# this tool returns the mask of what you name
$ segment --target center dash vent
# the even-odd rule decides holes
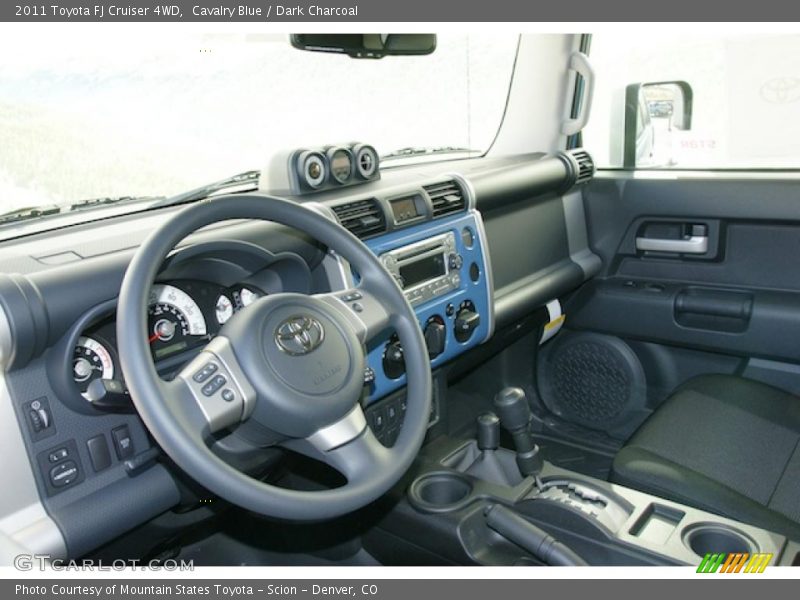
[[[466,208],[466,200],[463,191],[456,181],[452,180],[424,186],[423,187],[428,194],[433,204],[433,217],[435,218],[456,213],[462,211]]]
[[[362,240],[385,232],[387,227],[384,213],[375,199],[365,199],[332,207],[340,224]]]
[[[575,185],[578,185],[587,182],[593,177],[595,170],[595,166],[592,157],[586,150],[580,149],[570,150],[569,153],[577,165],[577,169]]]

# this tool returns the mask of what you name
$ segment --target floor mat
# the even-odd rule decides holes
[[[376,566],[380,564],[363,549],[351,556],[340,560],[333,560],[309,553],[293,552],[282,552],[271,549],[261,548],[247,543],[220,532],[207,539],[185,546],[177,557],[178,560],[192,560],[195,566],[229,566],[233,565],[244,566]]]

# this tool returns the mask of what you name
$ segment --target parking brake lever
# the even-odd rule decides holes
[[[528,552],[547,565],[560,566],[587,566],[586,562],[570,548],[548,534],[543,530],[526,519],[507,508],[500,505],[489,505],[484,512],[487,526],[499,534]]]

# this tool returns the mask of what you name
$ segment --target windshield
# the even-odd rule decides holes
[[[52,29],[4,26],[0,35],[0,212],[51,204],[64,205],[92,198],[170,196],[247,170],[263,168],[276,150],[360,141],[374,145],[380,154],[397,156],[386,165],[431,158],[420,148],[438,149],[444,159],[455,149],[470,149],[479,154],[489,149],[503,117],[518,40],[513,36],[439,34],[436,51],[431,55],[362,60],[292,49],[287,35],[214,33],[208,34],[153,28],[149,30],[76,26]]]

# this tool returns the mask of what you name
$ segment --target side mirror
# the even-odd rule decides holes
[[[301,50],[332,53],[346,55],[352,58],[367,58],[378,59],[388,55],[424,55],[431,54],[436,48],[436,34],[317,34],[313,34],[291,34],[290,39],[292,46]]]
[[[624,168],[633,168],[637,166],[659,164],[659,159],[656,155],[656,136],[669,136],[673,130],[687,131],[691,129],[693,98],[693,91],[690,84],[684,81],[665,81],[661,82],[637,83],[626,85],[625,96],[624,148],[623,163]]]

